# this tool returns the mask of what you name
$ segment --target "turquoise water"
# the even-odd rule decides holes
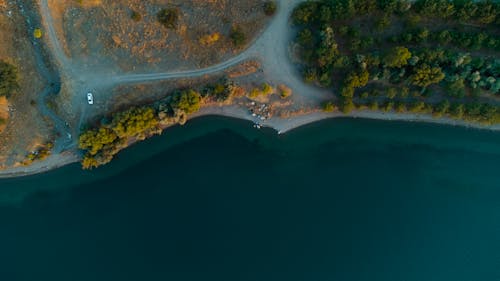
[[[75,165],[32,177],[0,181],[0,280],[218,280],[346,280],[415,281],[428,280],[479,281],[500,280],[500,133],[425,124],[344,119],[324,121],[280,136],[270,130],[254,130],[249,123],[216,117],[192,120],[186,127],[169,129],[164,135],[134,146],[120,155],[113,164],[91,172],[83,172]]]

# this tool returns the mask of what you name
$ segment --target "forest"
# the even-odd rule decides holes
[[[346,113],[356,110],[374,110],[433,114],[436,118],[443,116],[487,124],[500,123],[500,110],[498,102],[500,98],[500,4],[491,1],[445,0],[419,0],[415,1],[397,0],[324,0],[301,3],[293,12],[292,21],[298,29],[296,41],[300,47],[301,68],[306,82],[331,89],[335,94],[331,101],[324,104],[325,111],[340,110]]]

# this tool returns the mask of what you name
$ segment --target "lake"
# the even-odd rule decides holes
[[[262,280],[445,281],[499,281],[500,275],[500,133],[464,128],[428,124],[346,119],[326,120],[280,135],[269,129],[256,130],[247,122],[219,117],[206,117],[190,121],[186,126],[169,129],[162,135],[136,145],[120,154],[111,165],[92,171],[83,171],[75,164],[45,174],[16,179],[0,180],[0,278],[7,281],[110,280]]]

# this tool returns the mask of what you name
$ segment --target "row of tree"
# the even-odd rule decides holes
[[[292,18],[296,24],[308,24],[313,23],[318,25],[327,24],[334,20],[345,20],[357,16],[375,13],[405,15],[410,13],[414,13],[426,16],[430,16],[446,20],[454,20],[464,23],[484,25],[499,23],[500,3],[489,0],[484,1],[462,0],[419,0],[415,1],[405,0],[323,0],[302,3],[294,12]]]
[[[199,110],[205,99],[211,99],[217,101],[223,101],[227,99],[232,95],[235,88],[235,84],[227,79],[221,79],[220,81],[203,87],[201,93],[193,89],[188,89],[175,91],[165,99],[153,105],[132,108],[121,112],[117,112],[107,119],[103,119],[94,127],[84,130],[80,136],[79,141],[79,148],[84,152],[84,156],[82,160],[82,167],[85,169],[91,169],[110,162],[118,152],[128,146],[131,142],[144,139],[155,134],[159,134],[164,127],[178,123],[184,124],[188,115],[196,112]]]
[[[354,110],[363,110],[368,109],[374,111],[392,112],[401,113],[430,114],[436,118],[447,117],[471,122],[475,122],[486,125],[496,124],[500,123],[500,106],[496,106],[486,103],[482,103],[476,102],[464,104],[457,102],[451,102],[446,99],[436,103],[429,103],[419,100],[407,101],[401,100],[397,101],[391,100],[380,101],[374,100],[368,102],[343,99],[338,102],[330,101],[323,104],[323,111],[330,112],[337,110],[347,114]]]

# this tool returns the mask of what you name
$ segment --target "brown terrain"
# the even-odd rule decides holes
[[[49,121],[40,113],[37,106],[39,94],[42,90],[45,82],[37,70],[34,52],[30,39],[30,34],[16,1],[0,0],[0,58],[16,66],[18,70],[20,87],[8,100],[0,99],[0,118],[7,118],[4,131],[0,123],[0,167],[19,165],[30,151],[34,150],[41,144],[48,142],[54,135]]]
[[[212,81],[224,75],[243,77],[255,72],[261,66],[250,58],[256,54],[247,50],[272,18],[263,13],[263,0],[245,1],[241,0],[179,1],[145,1],[133,0],[123,1],[101,0],[88,1],[66,0],[0,0],[0,24],[2,40],[0,44],[0,58],[17,66],[20,78],[20,88],[5,105],[0,106],[3,116],[9,117],[5,129],[0,135],[0,168],[9,168],[35,163],[27,167],[20,167],[4,174],[25,174],[48,169],[74,160],[76,140],[82,126],[94,118],[105,115],[119,108],[152,102],[157,98],[168,94],[173,85],[181,86],[185,83],[204,84],[200,81]],[[164,8],[176,8],[180,13],[176,28],[163,27],[158,21],[157,13]],[[235,47],[229,37],[232,27],[238,27],[244,32],[247,39],[244,46]],[[59,74],[61,91],[58,95],[52,95],[51,88],[60,83],[53,79],[54,73]],[[85,96],[88,91],[94,92],[95,103],[92,107],[88,105]],[[38,157],[42,149],[49,149],[49,158],[44,161],[31,161],[46,159]],[[37,40],[32,37],[34,28],[42,29],[42,38]],[[40,56],[46,59],[50,57],[56,68],[41,61]],[[131,19],[132,11],[141,15],[140,21]],[[163,81],[170,86],[159,90],[158,81]],[[155,91],[140,88],[149,84],[154,85]],[[36,73],[41,67],[45,76]],[[43,48],[35,48],[32,41]],[[50,75],[49,81],[43,79],[46,75]]]
[[[229,36],[232,26],[238,26],[252,39],[267,23],[267,18],[262,11],[263,1],[233,0],[177,0],[167,1],[119,0],[84,1],[66,0],[49,0],[49,6],[58,33],[65,36],[59,36],[66,54],[74,60],[87,64],[111,64],[124,71],[167,71],[205,67],[227,59],[237,52],[233,47]],[[157,21],[157,13],[163,8],[176,8],[179,12],[179,19],[176,27],[171,29],[163,26]],[[140,20],[132,20],[132,11],[140,15]]]

